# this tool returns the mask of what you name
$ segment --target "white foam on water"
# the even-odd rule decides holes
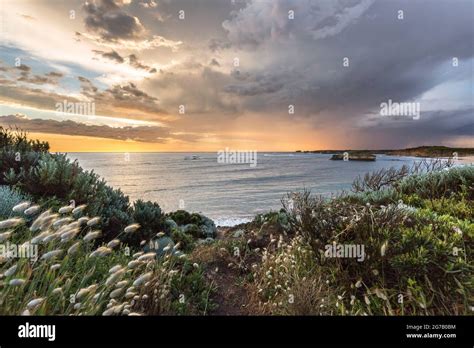
[[[216,226],[221,227],[232,227],[243,223],[247,223],[253,220],[249,217],[224,217],[222,218],[218,218],[214,219],[214,222]]]

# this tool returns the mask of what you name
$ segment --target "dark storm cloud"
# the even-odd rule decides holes
[[[254,53],[255,60],[258,56],[273,57],[263,67],[253,66],[248,69],[243,66],[240,73],[233,72],[231,76],[242,81],[227,84],[223,91],[243,97],[242,105],[244,109],[265,112],[271,110],[275,112],[287,110],[288,104],[294,104],[299,116],[311,116],[317,120],[318,125],[356,125],[367,113],[378,112],[380,103],[389,99],[401,102],[415,99],[436,86],[452,81],[472,78],[473,39],[472,22],[472,4],[467,1],[438,1],[434,7],[431,1],[389,1],[379,2],[355,1],[299,1],[253,2],[224,23],[231,45]],[[295,10],[295,20],[287,20],[288,9]],[[452,67],[452,57],[457,57],[460,63],[459,67]],[[349,67],[343,67],[343,57],[349,58]],[[399,9],[403,10],[404,20],[397,19]],[[424,128],[434,127],[433,123],[425,123]],[[459,122],[458,118],[451,117],[451,122]],[[402,126],[398,132],[405,132]],[[450,117],[448,111],[444,117]]]
[[[131,140],[143,142],[160,143],[166,142],[169,138],[173,137],[168,128],[152,126],[124,127],[117,128],[104,125],[88,125],[69,120],[65,121],[59,121],[47,119],[29,119],[20,115],[10,115],[6,116],[0,116],[0,125],[8,127],[18,127],[26,131],[32,132],[57,134],[79,136],[84,136],[105,138],[119,140]]]
[[[84,4],[83,8],[86,14],[85,21],[86,28],[90,31],[99,34],[104,41],[114,41],[119,39],[130,40],[141,38],[145,31],[145,29],[138,18],[129,14],[123,10],[121,1],[109,0],[92,0]]]

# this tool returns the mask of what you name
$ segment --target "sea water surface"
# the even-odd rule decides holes
[[[248,164],[218,164],[216,153],[129,153],[69,153],[68,157],[79,162],[85,170],[93,170],[107,181],[113,188],[119,188],[134,201],[138,199],[156,201],[166,213],[182,208],[189,211],[202,213],[211,218],[220,226],[229,226],[251,220],[256,214],[281,209],[281,200],[287,193],[307,189],[316,194],[330,195],[345,190],[350,190],[352,181],[359,175],[386,167],[399,167],[413,164],[419,158],[378,155],[376,162],[344,161],[336,161],[328,160],[332,155],[296,153],[258,153],[256,166],[252,167]],[[471,158],[461,160],[465,163],[473,163]],[[199,159],[188,159],[195,154]]]

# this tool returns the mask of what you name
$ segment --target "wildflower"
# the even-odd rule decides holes
[[[0,229],[3,229],[15,227],[23,222],[24,220],[20,218],[11,218],[0,222]]]
[[[119,245],[121,241],[119,239],[115,239],[108,242],[107,247],[112,248],[112,249]]]
[[[55,264],[51,266],[50,269],[52,271],[54,271],[60,268],[61,266],[61,264]]]
[[[100,217],[95,217],[91,219],[87,222],[87,226],[90,227],[91,227],[99,223],[100,221]]]
[[[8,277],[14,274],[16,271],[18,267],[18,266],[19,265],[15,264],[6,271],[5,270],[4,276],[7,277]]]
[[[72,210],[72,214],[75,215],[82,212],[86,207],[88,205],[83,205],[85,204],[78,206]]]
[[[27,309],[34,309],[44,302],[45,298],[36,298],[38,299],[31,300],[27,305]]]
[[[71,212],[74,208],[73,206],[69,205],[70,206],[65,206],[60,208],[58,211],[60,214],[66,214]]]
[[[132,233],[139,229],[140,227],[140,225],[136,223],[135,224],[127,225],[129,226],[125,227],[124,232],[127,233]]]
[[[74,243],[67,251],[67,254],[70,255],[71,255],[78,251],[80,244],[80,242],[78,242]]]
[[[40,207],[39,205],[35,205],[26,209],[23,213],[27,216],[35,215],[38,211],[39,211]]]
[[[101,235],[101,231],[97,230],[93,231],[92,231],[86,234],[83,239],[84,241],[88,242],[97,238]]]
[[[22,213],[29,207],[31,203],[29,202],[23,202],[16,205],[12,208],[12,211],[16,213]]]
[[[12,233],[12,231],[6,231],[8,232],[0,233],[0,242],[4,242],[5,241],[9,238],[11,237]]]
[[[149,272],[142,275],[133,282],[133,286],[137,287],[138,286],[142,285],[145,282],[151,279],[153,272]]]
[[[51,251],[45,254],[40,258],[43,260],[47,260],[55,258],[60,255],[63,251],[62,249],[58,249]]]

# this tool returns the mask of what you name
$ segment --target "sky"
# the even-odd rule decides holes
[[[226,148],[239,150],[282,151],[332,149],[384,149],[431,145],[474,147],[474,0],[114,0],[0,0],[0,126],[23,128],[33,137],[49,141],[52,151],[70,152],[87,151],[133,152],[138,151],[218,151]],[[394,113],[388,116],[381,112],[382,104],[388,102],[419,106],[419,117]]]

